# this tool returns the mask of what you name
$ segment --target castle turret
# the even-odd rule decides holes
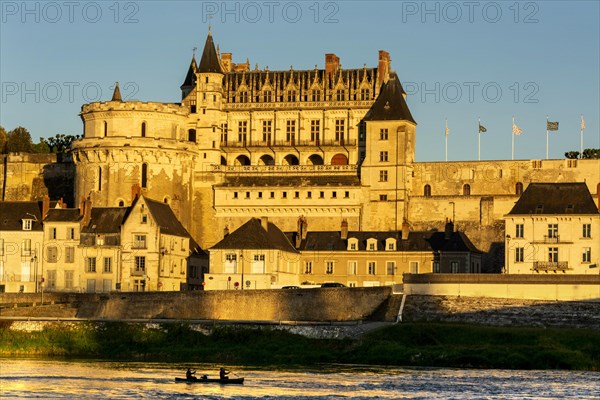
[[[187,73],[184,81],[180,88],[182,92],[182,99],[185,99],[194,88],[196,85],[196,78],[197,64],[194,56],[193,56]]]

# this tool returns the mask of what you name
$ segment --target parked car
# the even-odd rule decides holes
[[[328,282],[321,284],[321,287],[324,288],[335,288],[346,287],[344,284],[336,282]]]
[[[299,286],[291,285],[287,285],[289,286],[284,286],[280,289],[300,289],[300,287]]]

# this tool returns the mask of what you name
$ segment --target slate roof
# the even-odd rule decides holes
[[[42,206],[42,202],[36,201],[21,202],[11,201],[7,201],[3,202],[0,202],[0,231],[22,231],[22,219],[29,219],[33,220],[31,231],[43,231],[41,210]]]
[[[181,86],[180,88],[183,88],[189,86],[193,87],[196,83],[196,77],[195,72],[197,68],[195,57],[193,56],[186,76],[184,82]]]
[[[160,228],[161,229],[161,233],[183,237],[190,237],[190,235],[177,218],[168,204],[157,201],[144,197],[145,202],[151,214]]]
[[[91,217],[89,223],[82,228],[82,233],[102,233],[107,234],[120,232],[120,228],[128,212],[128,207],[93,207],[91,211]]]
[[[300,187],[321,186],[360,186],[360,181],[357,175],[344,175],[340,176],[330,175],[313,175],[291,176],[283,176],[269,175],[267,176],[258,176],[254,177],[242,176],[227,176],[225,181],[217,186],[232,187],[251,187],[256,186],[260,187],[267,186]]]
[[[416,124],[411,114],[403,95],[404,91],[397,74],[392,72],[387,83],[383,83],[380,93],[375,102],[367,113],[363,119],[366,121],[406,120]]]
[[[268,231],[262,227],[261,220],[257,218],[252,218],[211,248],[215,250],[228,249],[251,250],[278,250],[296,253],[298,252],[285,235],[276,225],[270,222],[268,224]]]
[[[599,214],[598,209],[585,183],[531,183],[522,194],[508,215],[519,215],[540,214],[551,215],[574,214]]]
[[[78,222],[82,218],[79,209],[67,208],[69,209],[57,208],[52,208],[54,209],[49,209],[45,219],[43,220],[46,222]]]
[[[367,239],[375,238],[377,241],[377,251],[385,251],[386,239],[392,238],[397,240],[397,251],[431,251],[454,252],[463,252],[468,251],[476,253],[483,253],[475,247],[465,234],[461,232],[453,232],[449,240],[446,240],[444,232],[421,231],[410,232],[407,240],[401,240],[401,231],[379,232],[349,231],[348,238],[354,238],[358,239],[358,249],[353,251],[367,251]],[[347,251],[348,245],[348,240],[341,239],[340,231],[323,231],[321,232],[308,232],[305,239],[301,241],[299,251]],[[294,240],[296,233],[286,233],[290,241]]]
[[[216,51],[212,36],[213,35],[209,32],[206,40],[205,45],[198,68],[198,72],[203,73],[211,72],[214,73],[223,73]]]

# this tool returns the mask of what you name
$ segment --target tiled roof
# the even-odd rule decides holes
[[[482,253],[472,243],[464,233],[460,232],[453,232],[449,240],[446,240],[444,232],[421,231],[413,232],[409,232],[408,239],[404,240],[401,239],[401,232],[392,231],[388,232],[358,232],[350,231],[348,234],[348,239],[354,238],[358,240],[358,249],[355,251],[367,251],[367,239],[376,239],[378,252],[386,249],[386,239],[396,239],[397,251],[434,251],[451,252],[455,251],[460,252],[468,251],[478,253]],[[299,251],[345,251],[348,247],[348,240],[341,239],[340,231],[323,231],[321,232],[308,232],[305,239],[301,241]],[[286,233],[291,242],[295,239],[296,233]]]
[[[80,214],[80,209],[71,209],[55,208],[53,209],[49,209],[46,217],[44,221],[47,222],[78,222],[82,218]]]
[[[268,224],[268,230],[264,229],[259,218],[252,218],[244,224],[215,245],[211,248],[216,250],[225,249],[254,250],[278,250],[296,253],[298,252],[292,245],[284,233],[274,224],[270,222]]]
[[[91,211],[91,217],[89,223],[82,228],[82,233],[101,233],[105,234],[114,233],[118,233],[128,211],[128,207],[94,207]]]
[[[318,187],[331,186],[360,186],[360,181],[356,175],[344,175],[340,176],[332,175],[317,175],[285,176],[269,175],[267,176],[258,176],[254,177],[242,176],[228,176],[224,182],[219,186],[234,187],[251,187],[255,186],[260,187],[270,186],[293,187],[310,187],[314,186]]]
[[[22,231],[22,219],[29,219],[33,220],[31,231],[42,231],[43,229],[42,225],[41,202],[35,201],[23,202],[10,201],[6,202],[0,202],[0,231]]]
[[[390,77],[388,81],[382,85],[381,91],[375,102],[367,113],[364,118],[365,121],[405,120],[416,124],[411,114],[403,95],[404,90],[396,73],[390,73]]]
[[[196,77],[195,72],[197,68],[196,63],[195,57],[192,58],[192,59],[186,76],[184,82],[181,86],[181,88],[183,88],[189,86],[195,86],[196,82]]]
[[[541,214],[551,215],[574,214],[599,214],[598,209],[585,183],[531,183],[523,193],[508,215],[518,215]]]

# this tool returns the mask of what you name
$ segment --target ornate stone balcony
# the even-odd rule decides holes
[[[538,261],[533,263],[533,270],[536,271],[565,271],[570,269],[567,261],[559,262],[544,262]]]
[[[263,165],[235,166],[213,165],[213,172],[234,173],[255,173],[259,174],[270,173],[285,173],[289,172],[302,173],[317,173],[344,172],[356,174],[357,169],[357,165]]]
[[[261,147],[340,147],[344,147],[346,146],[355,147],[358,142],[354,139],[350,140],[284,140],[262,141],[229,141],[220,143],[221,148],[238,148]]]

